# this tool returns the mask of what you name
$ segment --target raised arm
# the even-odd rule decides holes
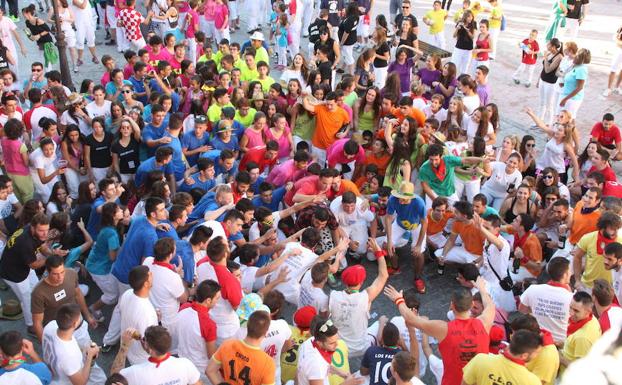
[[[369,238],[368,243],[376,258],[378,263],[378,274],[372,283],[366,290],[368,295],[369,304],[370,306],[373,301],[382,291],[388,279],[388,273],[387,266],[385,258],[385,252],[379,246],[374,238]]]

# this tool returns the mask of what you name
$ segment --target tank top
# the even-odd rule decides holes
[[[360,111],[359,116],[359,121],[358,123],[359,131],[363,132],[367,130],[372,131],[374,130],[374,116],[375,114],[373,109],[368,110],[370,111]]]
[[[476,48],[479,49],[489,49],[490,47],[490,36],[488,35],[485,39],[481,40],[478,38],[476,41]],[[476,56],[476,60],[479,61],[488,61],[489,59],[489,52],[478,52]]]
[[[61,23],[61,29],[64,33],[70,30],[73,30],[72,25],[72,23],[67,20],[71,17],[70,12],[68,8],[62,9],[62,7],[60,11],[59,9],[59,15],[64,19]]]
[[[20,151],[20,147],[24,145],[21,140],[13,140],[5,137],[0,140],[2,150],[2,154],[5,164],[6,171],[9,173],[18,175],[25,176],[29,175],[29,171],[28,164],[24,164]]]
[[[278,157],[283,158],[289,156],[291,151],[291,147],[288,139],[288,135],[290,131],[289,125],[287,125],[279,138],[276,138],[274,134],[270,128],[266,128],[264,132],[266,137],[266,141],[273,140],[277,142],[279,146]]]
[[[448,322],[447,327],[447,336],[439,343],[439,348],[444,366],[444,370],[441,385],[460,385],[462,380],[464,366],[476,355],[480,353],[488,353],[490,340],[482,321],[473,317],[468,319],[458,319]]]
[[[516,197],[512,199],[512,203],[511,206],[504,216],[504,221],[509,224],[513,222],[516,217],[521,214],[514,214],[513,210],[517,199]],[[531,204],[532,204],[531,200],[527,200],[527,213],[529,214],[531,210]]]
[[[551,73],[546,73],[543,66],[540,77],[542,81],[543,81],[550,84],[554,84],[556,83],[558,78],[556,75],[557,68],[559,68],[559,63],[558,66],[552,69]],[[558,53],[552,57],[548,61],[547,59],[543,59],[543,65],[546,60],[550,66],[550,64],[551,64],[560,53]]]
[[[257,132],[251,129],[252,128],[247,128],[244,133],[247,137],[248,138],[248,142],[246,146],[249,149],[256,147],[260,147],[265,145],[263,137],[262,132]]]
[[[541,170],[547,167],[551,167],[555,169],[559,173],[566,173],[565,167],[564,154],[565,156],[564,146],[563,142],[558,144],[554,138],[552,138],[546,143],[545,148],[541,156],[536,163],[536,167]]]
[[[369,316],[368,312],[369,308],[369,297],[366,291],[352,293],[348,293],[344,291],[332,291],[329,300],[329,308],[332,319],[339,331],[339,335],[346,343],[351,355],[356,355],[362,353],[367,349],[368,345],[366,336]]]
[[[44,43],[53,42],[49,26],[44,23],[38,26],[36,23],[39,19],[35,19],[35,24],[29,23],[31,22],[27,20],[25,22],[26,27],[30,30],[31,35],[38,35],[44,32],[48,32],[47,34],[40,37],[36,42],[39,47],[43,47]]]

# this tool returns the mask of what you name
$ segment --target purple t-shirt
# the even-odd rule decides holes
[[[441,75],[441,70],[430,70],[426,68],[421,68],[417,73],[421,80],[423,84],[431,88],[434,81],[438,81]],[[431,94],[430,92],[427,92],[423,96],[430,100]]]
[[[401,92],[406,93],[410,91],[410,87],[412,67],[413,67],[415,63],[413,59],[409,57],[404,64],[400,64],[396,61],[391,63],[388,68],[388,73],[397,72],[400,78]]]
[[[446,96],[443,94],[441,90],[439,85],[437,85],[434,89],[434,94],[440,94],[444,96],[445,96],[444,102],[443,104],[443,108],[447,109],[451,98],[455,94],[455,90],[457,86],[457,79],[454,78],[449,84],[450,85],[446,88],[454,87],[454,93],[451,94],[453,95]]]
[[[489,103],[490,93],[490,86],[487,84],[483,85],[477,85],[476,92],[479,96],[481,105],[484,106],[488,104]]]

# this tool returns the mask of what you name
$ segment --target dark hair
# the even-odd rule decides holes
[[[5,332],[0,335],[0,349],[4,354],[5,356],[10,357],[16,356],[22,352],[23,341],[23,337],[19,331],[14,330],[10,330]]]
[[[71,329],[76,321],[80,315],[81,311],[79,305],[76,303],[66,303],[59,307],[56,313],[56,320],[58,325],[58,329],[62,331],[66,331]]]
[[[315,316],[312,322],[312,326],[311,330],[313,330],[312,334],[316,340],[322,342],[335,335],[338,333],[338,329],[328,318],[324,318],[320,316]]]
[[[207,299],[211,298],[213,299],[216,294],[221,291],[221,287],[218,282],[213,280],[207,279],[198,284],[196,290],[195,297],[195,301],[199,303],[203,302]]]
[[[382,331],[382,343],[386,346],[396,346],[398,343],[400,337],[400,333],[396,325],[390,322],[388,322],[384,327]]]
[[[285,297],[280,291],[276,290],[271,290],[264,296],[263,303],[265,305],[270,309],[271,315],[275,318],[280,312],[285,302]]]
[[[145,201],[145,213],[148,218],[149,218],[152,213],[156,212],[157,208],[158,205],[163,204],[165,203],[163,199],[156,197],[148,197]]]
[[[540,327],[535,317],[530,314],[526,314],[520,313],[510,322],[510,326],[513,331],[523,330],[527,330],[536,333],[540,334]]]
[[[232,259],[238,258],[241,264],[246,265],[250,265],[259,255],[259,246],[256,244],[250,243],[246,243],[241,246],[236,248],[232,253]]]
[[[458,201],[454,203],[454,208],[459,212],[467,217],[468,219],[472,219],[474,213],[472,204],[466,201]]]
[[[478,267],[473,263],[469,263],[465,264],[460,264],[458,267],[458,272],[465,280],[470,281],[475,281],[480,275]]]
[[[517,216],[520,218],[520,224],[526,232],[530,231],[533,227],[535,223],[535,221],[532,216],[526,213],[522,213]]]
[[[206,248],[206,253],[210,258],[213,262],[219,262],[226,257],[226,243],[225,245],[226,240],[221,236],[217,236],[212,238],[208,244]]]
[[[161,262],[165,260],[175,252],[175,242],[171,237],[165,237],[160,239],[154,244],[153,251],[153,256],[155,261]]]
[[[617,242],[614,242],[607,245],[604,250],[604,254],[607,255],[612,255],[618,260],[622,259],[622,244],[621,244]]]
[[[170,349],[172,344],[172,339],[170,334],[166,328],[158,325],[154,325],[147,328],[144,333],[144,338],[149,347],[154,350],[157,355],[163,355],[167,353]]]
[[[312,227],[307,227],[303,232],[301,238],[301,243],[306,247],[312,249],[320,242],[321,238],[320,231]]]
[[[615,294],[613,288],[609,282],[603,279],[596,279],[593,283],[592,292],[592,296],[600,306],[609,306],[613,301]]]
[[[600,217],[597,222],[597,228],[602,231],[608,227],[612,227],[618,229],[622,226],[622,220],[619,215],[615,214],[611,212],[604,212]]]
[[[254,311],[250,316],[247,323],[247,337],[258,339],[264,337],[270,325],[270,315],[264,311]]]
[[[593,303],[591,295],[584,291],[577,291],[573,296],[573,300],[576,302],[580,303],[584,306],[591,309],[593,305]]]
[[[547,271],[552,280],[559,282],[563,277],[566,272],[568,272],[570,264],[570,261],[565,258],[560,257],[556,257],[551,259],[546,268]]]
[[[473,296],[467,288],[461,287],[455,290],[454,290],[451,296],[451,300],[457,312],[464,312],[469,310],[472,306]]]
[[[537,333],[527,330],[522,329],[514,332],[511,337],[509,349],[513,355],[519,355],[532,352],[539,348],[542,344],[542,337]]]
[[[191,236],[190,237],[189,242],[193,245],[197,245],[201,243],[209,241],[209,240],[213,233],[212,229],[205,226],[198,226],[193,232]]]
[[[140,265],[133,267],[129,274],[128,279],[129,286],[135,291],[137,291],[141,289],[147,281],[149,276],[149,270],[148,266],[144,265]]]

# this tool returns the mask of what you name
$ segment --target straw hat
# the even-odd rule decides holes
[[[414,193],[415,189],[414,184],[408,181],[403,181],[400,185],[398,190],[392,190],[391,194],[395,197],[401,199],[411,199],[415,198],[415,194]]]
[[[23,318],[22,308],[19,301],[13,299],[9,299],[4,302],[0,308],[0,319],[13,320],[17,320]]]
[[[83,101],[83,97],[79,94],[75,92],[70,94],[67,101],[67,105],[71,105],[80,103]]]

